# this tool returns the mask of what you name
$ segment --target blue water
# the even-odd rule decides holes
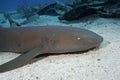
[[[15,10],[19,7],[23,5],[28,5],[26,6],[31,5],[42,5],[49,4],[55,2],[55,0],[0,0],[0,12],[13,11]],[[58,0],[64,2],[66,1],[64,0]]]

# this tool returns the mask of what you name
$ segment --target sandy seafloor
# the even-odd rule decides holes
[[[100,48],[95,49],[81,54],[70,54],[54,55],[50,55],[50,56],[39,59],[31,64],[28,64],[24,66],[14,70],[8,72],[2,73],[0,73],[0,80],[120,80],[120,19],[109,19],[97,17],[91,16],[93,17],[88,17],[75,22],[67,23],[62,23],[58,20],[56,16],[40,16],[40,18],[35,21],[29,23],[23,26],[36,25],[68,25],[76,27],[84,28],[92,31],[95,32],[100,35],[104,38],[104,41],[100,47]],[[1,52],[0,55],[0,64],[4,63],[18,56],[20,55],[18,54],[7,52],[5,53]]]

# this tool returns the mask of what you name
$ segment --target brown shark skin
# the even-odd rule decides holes
[[[29,27],[11,28],[0,28],[0,52],[17,52],[21,53],[22,55],[14,59],[13,60],[2,65],[0,65],[0,73],[3,72],[11,70],[19,67],[24,65],[32,59],[37,56],[41,54],[50,53],[62,53],[71,52],[84,51],[93,48],[98,47],[103,40],[103,38],[95,33],[85,29],[71,27],[69,26],[32,26],[34,27]],[[25,54],[22,54],[23,52]]]

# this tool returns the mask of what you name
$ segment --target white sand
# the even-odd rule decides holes
[[[85,28],[97,33],[97,34],[101,35],[104,39],[104,41],[99,49],[95,49],[81,54],[72,54],[52,55],[48,57],[46,57],[30,64],[26,65],[22,67],[8,72],[2,73],[0,73],[0,80],[120,80],[120,19],[110,19],[98,18],[90,17],[83,20],[81,20],[75,23],[71,23],[66,24],[64,23],[60,23],[58,19],[57,21],[57,17],[45,16],[41,16],[40,19],[35,22],[35,21],[25,25],[25,26],[30,25],[70,25],[72,26]],[[10,60],[18,56],[18,54],[8,53],[0,53],[0,64],[1,64]]]

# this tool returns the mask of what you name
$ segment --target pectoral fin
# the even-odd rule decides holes
[[[19,56],[16,58],[8,62],[1,65],[0,66],[0,73],[12,70],[22,66],[26,64],[32,59],[40,54],[41,54],[45,51],[42,50],[44,49],[40,47],[40,46],[38,47],[37,47],[32,50],[31,50],[28,52]]]

